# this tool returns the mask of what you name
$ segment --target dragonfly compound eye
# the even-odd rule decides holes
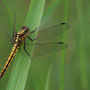
[[[23,29],[29,30],[29,27],[25,26],[22,26],[22,30]]]
[[[23,32],[26,33],[28,32],[28,29],[27,29]]]

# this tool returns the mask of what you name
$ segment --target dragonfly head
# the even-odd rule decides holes
[[[18,37],[19,35],[19,38],[24,38],[28,35],[29,31],[29,27],[25,26],[22,26],[22,28],[17,34]]]
[[[29,30],[29,27],[25,26],[22,26],[23,34],[28,34]]]

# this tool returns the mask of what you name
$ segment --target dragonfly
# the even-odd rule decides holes
[[[55,37],[59,36],[61,34],[69,28],[69,24],[65,23],[60,23],[44,29],[42,31],[38,26],[35,30],[31,31],[30,30],[28,26],[22,26],[21,30],[18,32],[16,32],[15,23],[14,21],[14,28],[13,33],[14,31],[13,38],[12,40],[9,35],[8,35],[13,44],[13,46],[10,54],[0,74],[0,80],[4,74],[9,66],[11,62],[15,56],[21,45],[24,44],[24,50],[30,57],[32,60],[32,57],[28,52],[26,49],[26,44],[25,42],[27,37],[31,42],[32,42],[36,40],[37,40],[35,44],[33,43],[31,43],[31,45],[35,45],[35,52],[33,56],[37,57],[40,56],[50,53],[62,50],[63,49],[67,48],[67,45],[62,42],[54,42],[56,43],[52,42],[44,42],[40,43],[42,42],[36,43],[39,41],[47,41],[54,38]],[[37,39],[37,37],[33,39],[28,35],[30,35],[34,33],[36,31],[39,30],[38,37]]]

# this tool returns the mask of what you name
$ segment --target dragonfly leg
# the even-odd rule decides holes
[[[25,40],[24,43],[24,49],[27,54],[28,54],[32,61],[32,58],[30,54],[28,52],[25,47]]]
[[[37,37],[33,39],[28,36],[27,38],[32,41],[36,40],[38,37]]]
[[[40,26],[34,29],[34,30],[29,33],[30,34],[34,33],[34,32],[40,28]]]
[[[12,43],[13,45],[14,43],[14,39],[10,37],[10,36],[7,31],[7,34],[9,38]]]
[[[12,43],[13,45],[14,43],[14,39],[10,37],[9,33],[6,31],[5,32],[9,39]]]
[[[14,14],[14,21],[13,32],[13,37],[14,39],[17,33],[16,32],[16,21],[15,12]]]

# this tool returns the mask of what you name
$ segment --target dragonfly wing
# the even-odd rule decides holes
[[[39,43],[35,44],[35,47],[33,57],[37,57],[45,55],[49,53],[51,53],[59,51],[68,47],[67,45],[61,42],[56,42],[58,43]]]
[[[38,37],[37,42],[41,42],[50,40],[58,36],[59,36],[70,27],[70,25],[66,23],[61,23],[47,28],[45,29],[41,29],[38,34]]]

